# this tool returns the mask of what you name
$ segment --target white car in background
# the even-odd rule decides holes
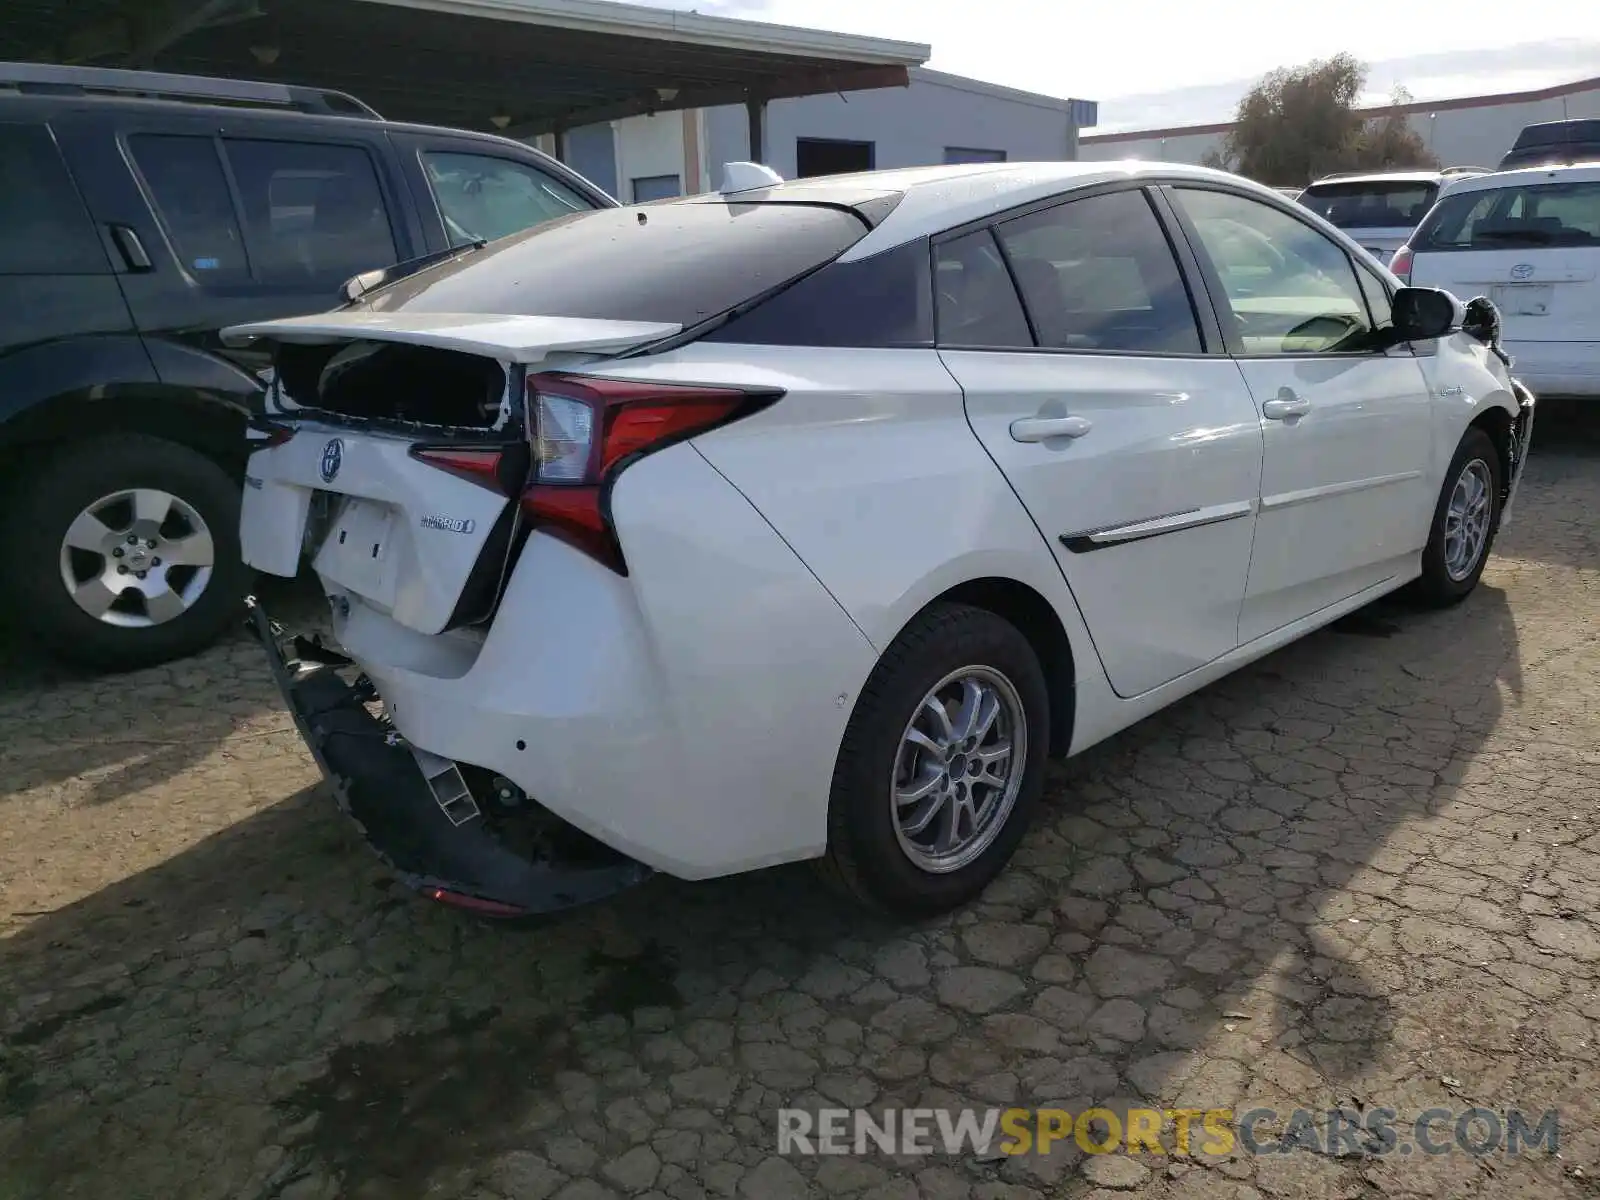
[[[1500,310],[1507,350],[1515,360],[1519,377],[1540,394],[1600,397],[1600,164],[1516,169],[1462,181],[1434,208],[1391,264],[1396,273],[1414,283],[1453,290],[1463,296],[1486,294]]]
[[[1336,174],[1316,181],[1298,195],[1298,201],[1351,236],[1364,249],[1384,262],[1403,244],[1442,193],[1485,169],[1469,168]]]
[[[809,858],[856,897],[901,914],[936,913],[970,900],[1003,868],[1038,804],[1047,756],[1073,754],[1238,667],[1408,583],[1434,605],[1457,602],[1475,587],[1524,463],[1534,407],[1490,342],[1486,305],[1470,333],[1460,303],[1442,292],[1404,288],[1340,234],[1267,187],[1186,165],[1051,163],[930,167],[757,186],[564,218],[380,288],[338,312],[230,329],[276,344],[276,376],[248,469],[241,542],[254,567],[287,577],[308,553],[329,598],[339,652],[255,618],[289,705],[345,807],[406,880],[434,899],[501,915],[560,909],[660,872],[695,880]]]

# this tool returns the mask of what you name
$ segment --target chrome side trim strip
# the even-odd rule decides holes
[[[1280,493],[1262,497],[1261,506],[1263,511],[1279,509],[1383,486],[1414,480],[1423,477],[1420,469],[1394,474],[1340,482],[1313,488]]]
[[[1060,535],[1059,540],[1072,553],[1082,553],[1237,519],[1251,515],[1256,510],[1254,501],[1235,501],[1142,519],[1136,522]]]

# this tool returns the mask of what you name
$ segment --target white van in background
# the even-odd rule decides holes
[[[1520,169],[1461,180],[1432,210],[1389,265],[1407,283],[1449,290],[1464,300],[1485,294],[1500,308],[1505,348],[1515,359],[1517,376],[1538,394],[1600,396],[1600,162],[1573,166]]]
[[[1335,174],[1314,182],[1298,196],[1298,201],[1351,236],[1367,251],[1384,262],[1402,245],[1440,196],[1458,182],[1487,169],[1472,167],[1460,167],[1443,170],[1425,170]]]

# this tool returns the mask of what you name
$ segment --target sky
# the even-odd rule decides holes
[[[1040,0],[761,0],[643,0],[657,6],[931,44],[929,67],[1044,94],[1101,100],[1103,127],[1164,122],[1142,117],[1139,104],[1117,104],[1117,97],[1147,98],[1182,89],[1231,83],[1233,98],[1265,71],[1349,51],[1368,62],[1491,50],[1513,43],[1560,39],[1587,45],[1572,63],[1540,46],[1502,62],[1480,62],[1463,72],[1433,63],[1422,88],[1405,79],[1417,99],[1532,88],[1600,72],[1600,5],[1579,0],[1516,0],[1514,18],[1486,20],[1483,14],[1503,11],[1462,0],[1345,0],[1301,10],[1283,0],[1225,0],[1221,5],[1179,0],[1103,0],[1085,4]],[[1220,112],[1189,117],[1195,121],[1227,119],[1232,102]],[[1433,85],[1435,79],[1450,79],[1447,91]]]

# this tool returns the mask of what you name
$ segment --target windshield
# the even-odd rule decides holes
[[[1411,181],[1347,181],[1312,185],[1299,198],[1299,202],[1341,229],[1372,228],[1414,228],[1428,211],[1437,196],[1438,186],[1434,183]]]
[[[1413,250],[1454,250],[1554,246],[1600,246],[1600,181],[1534,184],[1459,192],[1445,197],[1413,240]]]

